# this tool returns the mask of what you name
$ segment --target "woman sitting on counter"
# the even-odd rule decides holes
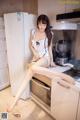
[[[75,80],[71,77],[63,73],[51,71],[46,67],[53,66],[51,67],[56,67],[56,65],[53,61],[52,50],[52,42],[54,34],[53,33],[50,29],[50,24],[49,20],[47,16],[42,14],[43,15],[40,15],[37,19],[37,28],[32,30],[30,36],[30,47],[32,51],[33,55],[33,60],[32,58],[30,65],[29,63],[29,67],[26,73],[26,75],[24,79],[22,84],[19,89],[12,104],[7,108],[8,113],[9,112],[13,109],[16,104],[16,103],[20,97],[22,93],[26,87],[28,83],[31,79],[35,72],[36,73],[41,74],[46,76],[50,78],[51,79],[55,79],[53,78],[58,77],[67,82],[71,84],[75,84]],[[66,84],[65,86],[67,87]]]

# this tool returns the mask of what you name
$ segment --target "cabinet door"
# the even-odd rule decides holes
[[[77,119],[78,120],[80,120],[80,94],[79,92],[79,97],[78,108]]]
[[[52,85],[51,96],[51,114],[52,114],[55,119],[56,117],[56,120],[76,120],[77,107],[78,103],[79,94],[78,91],[75,90],[71,88],[66,88],[60,85],[56,82],[52,81]]]
[[[10,83],[9,78],[9,74],[7,66],[6,68],[4,68],[0,69],[0,90],[1,90],[6,87],[9,86]]]

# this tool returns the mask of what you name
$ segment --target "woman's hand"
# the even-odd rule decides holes
[[[31,62],[35,62],[41,58],[37,56],[34,56],[31,61]]]
[[[57,65],[52,61],[51,60],[50,66],[52,67],[56,67]]]

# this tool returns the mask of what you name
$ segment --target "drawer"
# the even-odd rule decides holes
[[[39,98],[48,105],[50,106],[51,102],[50,103],[51,99],[51,88],[47,85],[43,83],[42,82],[35,79],[32,79],[31,82],[31,92]]]
[[[35,78],[46,84],[51,87],[51,79],[44,75],[39,74],[35,73],[34,75],[34,79]]]

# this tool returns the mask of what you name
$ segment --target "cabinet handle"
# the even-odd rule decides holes
[[[63,87],[69,89],[71,87],[69,85],[64,82],[57,81],[57,85],[58,84]]]
[[[31,81],[35,82],[35,85],[36,83],[39,87],[40,86],[45,89],[50,90],[50,87],[46,87],[46,86],[34,81],[34,80]]]

